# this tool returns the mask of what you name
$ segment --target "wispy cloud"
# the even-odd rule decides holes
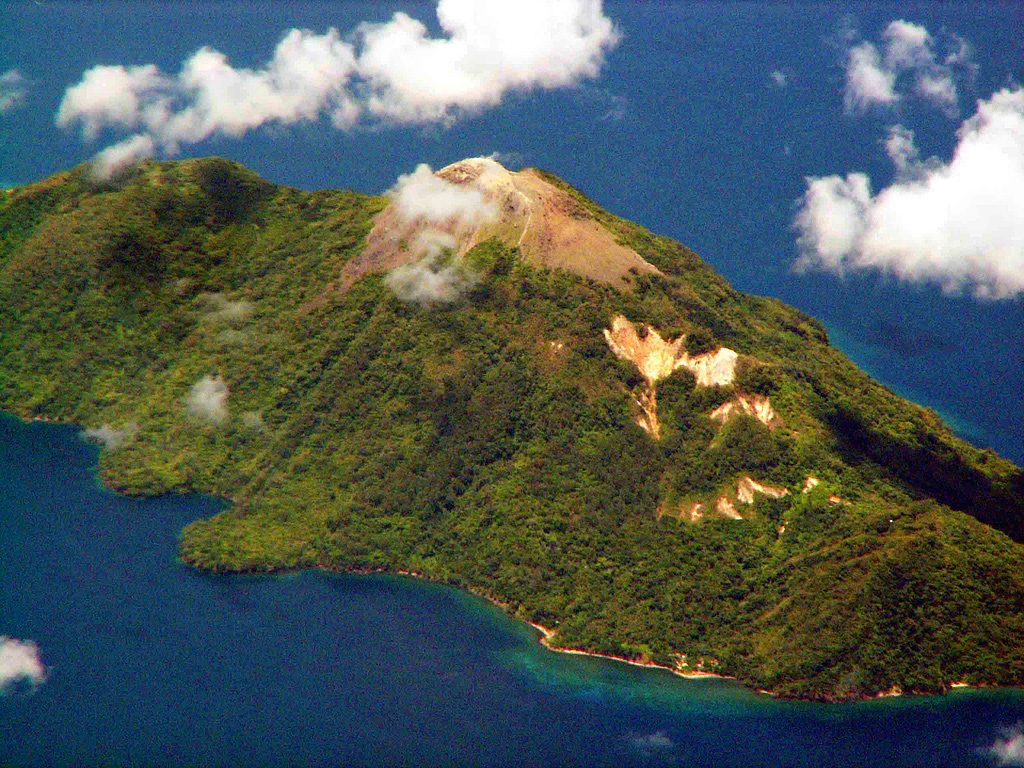
[[[999,737],[987,748],[982,751],[993,758],[998,766],[1024,766],[1024,722],[1019,722],[1013,726],[1002,730]]]
[[[840,273],[868,269],[890,272],[904,280],[935,282],[951,293],[970,288],[977,297],[1000,299],[1024,294],[1024,88],[1006,88],[978,103],[976,113],[958,128],[958,143],[950,161],[919,161],[912,133],[901,126],[892,127],[884,146],[900,173],[894,184],[873,195],[869,177],[862,173],[809,179],[794,222],[801,254],[797,264],[800,269],[818,268]]]
[[[653,733],[641,735],[634,735],[630,737],[631,746],[638,752],[649,757],[655,754],[664,754],[672,751],[676,746],[674,742],[663,729]]]
[[[881,48],[868,40],[855,45],[848,43],[845,54],[846,79],[843,101],[848,112],[863,112],[873,107],[892,107],[911,94],[939,108],[950,117],[955,117],[958,111],[958,78],[971,75],[975,69],[969,44],[957,35],[943,32],[939,41],[929,33],[926,27],[903,20],[894,20],[882,32]]]
[[[426,164],[419,164],[413,173],[401,175],[388,194],[395,205],[397,211],[404,220],[410,222],[422,219],[438,225],[448,223],[471,227],[496,220],[500,213],[496,204],[486,198],[479,186],[455,184],[434,174],[430,166]]]
[[[445,263],[440,259],[433,257],[426,257],[413,264],[399,267],[391,271],[386,279],[387,284],[401,301],[418,303],[424,306],[428,306],[438,303],[451,303],[457,300],[477,282],[477,277],[460,261]]]
[[[228,299],[222,292],[200,294],[198,300],[206,306],[208,311],[202,317],[202,321],[216,325],[223,324],[235,326],[242,324],[248,320],[252,311],[252,303],[244,300],[234,301]]]
[[[201,293],[195,302],[206,310],[199,317],[200,325],[218,344],[231,345],[245,344],[257,338],[253,331],[245,328],[246,323],[252,318],[253,304],[245,300],[230,300],[221,292],[214,293]]]
[[[16,69],[10,69],[0,75],[0,114],[15,109],[22,104],[27,93],[28,80]]]
[[[107,181],[120,175],[143,159],[156,155],[157,147],[153,138],[147,134],[136,134],[101,151],[94,158],[92,164],[92,174],[95,179],[102,181]]]
[[[266,426],[263,420],[261,413],[256,411],[247,411],[242,414],[242,423],[245,428],[261,433],[266,431]]]
[[[38,646],[32,641],[22,641],[0,634],[0,694],[20,683],[26,683],[32,686],[41,685],[46,679],[46,670],[40,659]]]
[[[125,442],[133,438],[138,433],[138,424],[134,422],[129,422],[121,428],[115,428],[106,422],[100,427],[83,429],[82,435],[83,439],[101,443],[108,450],[115,450]]]
[[[523,0],[514,4],[499,0],[440,0],[435,11],[444,34],[432,38],[424,24],[404,13],[396,13],[389,22],[360,25],[345,38],[333,27],[323,34],[297,29],[288,31],[262,69],[235,68],[224,53],[206,46],[184,61],[177,75],[164,73],[152,64],[139,66],[103,65],[86,70],[80,82],[67,89],[55,119],[59,127],[79,127],[84,141],[95,140],[106,127],[136,133],[97,157],[101,175],[115,173],[132,160],[162,151],[175,154],[182,144],[198,142],[215,135],[238,137],[267,124],[286,125],[328,118],[340,130],[362,123],[406,124],[451,123],[463,115],[498,105],[508,92],[567,87],[599,74],[606,53],[616,45],[620,36],[611,20],[603,14],[600,0]]]
[[[510,170],[517,170],[522,168],[527,161],[521,152],[515,151],[506,152],[496,151],[487,156],[491,159]]]
[[[477,277],[457,254],[463,240],[479,227],[495,221],[501,216],[497,204],[487,198],[482,190],[482,185],[456,184],[434,174],[428,165],[420,164],[413,173],[402,175],[389,193],[396,213],[403,226],[415,225],[418,231],[408,248],[420,258],[415,263],[396,268],[389,273],[386,282],[400,300],[428,304],[454,302],[476,283]],[[490,167],[484,162],[483,177]]]
[[[897,124],[889,127],[884,145],[888,156],[901,175],[905,176],[920,168],[918,159],[919,153],[914,140],[914,132],[901,125]]]
[[[215,335],[214,339],[217,343],[227,345],[240,345],[253,341],[255,337],[251,333],[233,328],[229,327],[220,331]]]
[[[228,420],[229,414],[227,404],[229,390],[225,381],[220,377],[213,377],[207,376],[194,383],[185,400],[186,411],[192,418],[217,425],[222,425]]]
[[[625,121],[630,115],[631,106],[630,101],[626,96],[605,88],[591,85],[574,89],[573,94],[574,100],[590,113],[597,113],[601,122],[616,124]]]
[[[873,44],[866,42],[850,49],[847,56],[844,101],[847,111],[853,112],[865,110],[874,105],[890,105],[900,100],[895,90],[895,74],[882,66],[881,58],[877,49]]]
[[[609,107],[602,115],[600,119],[604,122],[619,123],[625,120],[629,113],[629,100],[622,96],[613,94],[609,96]]]

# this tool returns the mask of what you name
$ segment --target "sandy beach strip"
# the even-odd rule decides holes
[[[545,649],[564,654],[601,658],[645,668],[665,670],[678,676],[690,679],[707,678],[736,679],[732,676],[699,670],[695,671],[686,671],[678,668],[656,663],[651,661],[642,661],[614,655],[571,648],[565,648],[553,647],[548,640],[556,634],[556,631],[533,622],[526,622],[543,634],[540,643]]]

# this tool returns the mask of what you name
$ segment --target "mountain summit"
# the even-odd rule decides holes
[[[905,401],[869,378],[833,347],[819,322],[779,301],[738,293],[687,247],[613,215],[558,178],[534,168],[512,173],[487,157],[465,160],[434,172],[422,165],[379,198],[343,191],[305,192],[268,183],[235,163],[216,158],[141,165],[115,181],[98,184],[85,166],[0,196],[0,406],[25,417],[72,421],[104,445],[99,470],[109,486],[133,495],[200,490],[232,501],[226,510],[181,532],[183,561],[215,572],[259,572],[295,568],[407,572],[488,595],[515,615],[546,628],[545,644],[660,665],[684,674],[719,673],[785,696],[837,700],[898,690],[936,692],[955,684],[1024,685],[1024,474],[1018,466],[956,438],[933,412]]]
[[[643,259],[636,251],[618,242],[615,234],[602,225],[595,215],[546,175],[533,169],[511,172],[492,158],[471,158],[443,167],[428,181],[424,171],[404,178],[391,193],[392,203],[377,216],[363,253],[347,265],[340,285],[347,286],[367,272],[391,269],[413,263],[439,244],[450,246],[459,257],[492,237],[518,250],[520,258],[536,268],[561,269],[620,288],[626,287],[631,270],[639,274],[658,274],[658,269]]]

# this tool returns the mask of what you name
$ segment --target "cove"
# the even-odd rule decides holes
[[[76,427],[26,423],[0,415],[0,634],[37,643],[48,678],[39,686],[7,686],[0,698],[0,765],[476,765],[927,766],[999,764],[992,747],[1024,716],[1024,694],[1018,691],[958,691],[942,697],[888,699],[834,706],[776,701],[723,679],[688,680],[603,659],[562,655],[540,647],[537,632],[474,595],[400,576],[355,576],[309,571],[271,577],[216,577],[196,573],[176,561],[176,535],[183,525],[221,509],[218,500],[196,496],[139,500],[120,497],[99,486],[96,475],[97,449],[81,440]]]

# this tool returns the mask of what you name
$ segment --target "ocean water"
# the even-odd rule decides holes
[[[959,691],[942,697],[888,699],[836,706],[781,702],[721,679],[688,680],[607,660],[556,654],[540,647],[536,631],[473,595],[407,578],[304,572],[274,577],[211,577],[187,569],[175,560],[175,535],[185,523],[219,509],[217,501],[200,497],[135,500],[116,496],[98,485],[95,470],[98,452],[70,426],[26,424],[6,416],[0,418],[0,514],[3,548],[0,564],[0,627],[7,636],[36,642],[48,679],[35,687],[20,685],[0,695],[0,765],[425,765],[960,766],[997,764],[989,750],[1024,714],[1024,691]]]
[[[535,631],[470,595],[399,577],[355,577],[313,572],[270,578],[212,578],[184,568],[175,559],[177,532],[189,521],[216,513],[219,502],[199,497],[129,500],[104,491],[95,481],[96,452],[70,426],[28,425],[0,416],[0,635],[37,643],[49,677],[37,688],[21,685],[0,694],[0,765],[383,764],[798,766],[806,765],[949,766],[998,764],[1000,755],[988,751],[1024,720],[1024,696],[1014,691],[959,691],[940,698],[885,700],[833,707],[779,702],[724,680],[691,681],[604,660],[557,655],[539,647]],[[789,4],[607,2],[605,8],[624,34],[598,79],[573,89],[509,95],[501,105],[447,127],[334,130],[324,121],[185,145],[182,156],[222,155],[240,161],[271,180],[304,188],[345,187],[379,193],[422,161],[438,167],[463,157],[501,152],[511,165],[536,165],[561,175],[610,210],[691,245],[741,290],[776,296],[824,320],[834,343],[885,385],[938,411],[964,437],[1024,464],[1024,301],[984,302],[874,275],[796,274],[792,218],[807,177],[867,171],[877,189],[894,176],[880,144],[890,117],[844,115],[839,37],[846,28],[875,41],[886,23],[899,17],[966,37],[974,49],[978,73],[964,88],[957,120],[908,104],[899,115],[925,153],[949,160],[959,122],[999,87],[1024,80],[1022,45],[1013,4]],[[53,125],[62,93],[94,64],[156,64],[169,73],[203,44],[225,52],[235,66],[259,67],[288,28],[349,30],[402,8],[437,29],[432,3],[29,2],[0,4],[0,75],[14,67],[26,78],[22,105],[0,113],[0,177],[6,185],[30,182],[84,161],[119,136],[105,132],[91,145]],[[771,72],[785,72],[787,87],[773,88]]]

